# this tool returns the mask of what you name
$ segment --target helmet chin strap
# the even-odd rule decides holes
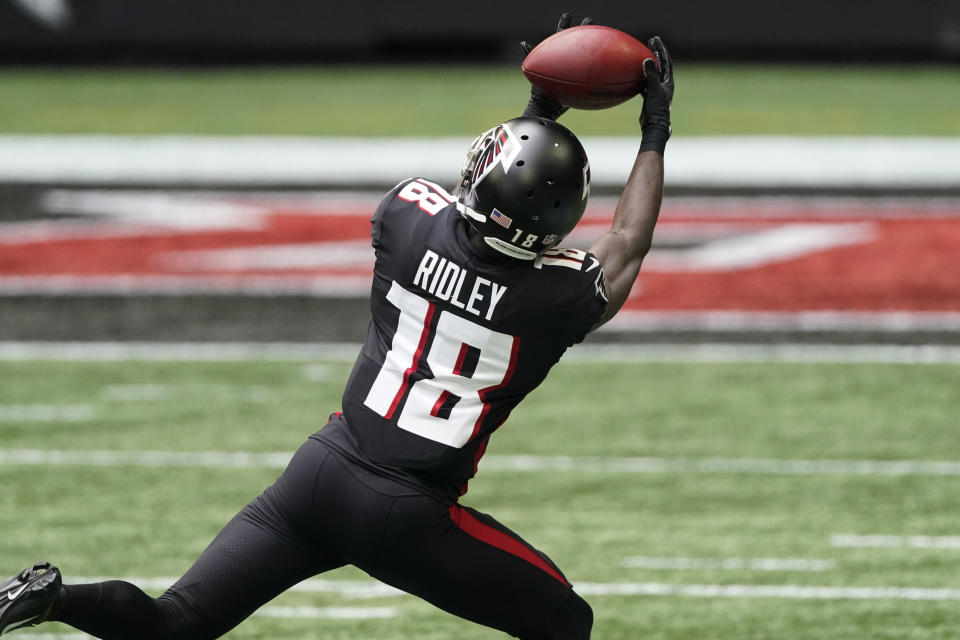
[[[464,203],[462,198],[456,202],[457,210],[466,217],[477,221],[478,222],[483,223],[487,221],[487,217],[468,206]]]

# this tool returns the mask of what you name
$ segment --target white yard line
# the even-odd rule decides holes
[[[609,583],[587,582],[574,582],[574,589],[583,596],[672,596],[738,598],[775,598],[841,600],[846,599],[867,600],[960,601],[960,589],[883,586],[868,587],[850,586],[766,585],[665,583],[659,582],[619,582]],[[343,590],[356,594],[368,589],[371,597],[406,596],[403,592],[393,589],[389,594],[382,594],[383,585],[375,581],[347,580],[328,580],[323,582],[343,585]],[[123,578],[128,581],[141,586],[158,582],[172,585],[174,578]],[[310,590],[302,587],[315,581],[309,579],[292,590]],[[382,608],[347,607],[346,610],[378,610]],[[73,583],[97,579],[85,578],[67,581]]]
[[[334,593],[346,599],[371,599],[393,597],[400,595],[406,595],[402,591],[380,582],[369,580],[351,580],[316,578],[311,578],[294,586],[289,590],[297,592],[320,593]],[[179,579],[175,577],[124,577],[119,579],[132,583],[145,590],[152,591],[164,591]],[[80,584],[100,582],[117,578],[98,576],[69,577],[68,583]]]
[[[703,344],[588,344],[575,346],[564,357],[562,362],[655,362],[789,362],[927,364],[960,364],[960,346],[932,344],[917,345],[839,344],[748,344],[707,343]],[[353,362],[361,346],[353,343],[208,343],[118,342],[26,342],[0,341],[0,361],[170,361],[174,362],[303,361]],[[922,329],[918,320],[906,322],[912,327]],[[934,317],[928,330],[935,330],[939,323]],[[960,314],[957,314],[957,328],[960,329]],[[952,314],[946,320],[953,322]]]
[[[706,343],[702,344],[651,344],[647,345],[609,344],[580,345],[568,351],[562,362],[662,362],[689,363],[742,363],[746,362],[821,363],[932,364],[960,364],[960,346],[930,344],[913,346],[897,345],[795,344],[785,343],[753,344]],[[628,330],[627,326],[620,326],[621,330]]]
[[[292,361],[299,362],[317,360],[352,362],[360,351],[360,345],[353,343],[295,343],[273,342],[264,343],[112,342],[0,342],[0,360],[19,361],[32,361],[37,360],[93,362],[108,361],[232,362],[249,360],[260,361]]]
[[[960,536],[940,536],[912,535],[908,536],[875,534],[871,535],[843,534],[833,534],[831,538],[831,545],[835,547],[858,548],[896,548],[960,550]]]
[[[882,460],[862,460],[730,458],[597,457],[515,455],[487,455],[480,464],[481,472],[540,472],[744,474],[814,476],[831,475],[880,476],[960,476],[960,461]],[[0,465],[58,465],[62,466],[147,467],[247,468],[283,468],[293,454],[288,452],[153,451],[8,449],[0,451]]]
[[[180,467],[241,469],[246,468],[271,468],[282,469],[290,460],[292,453],[217,452],[213,451],[204,452],[144,451],[83,451],[9,449],[0,451],[0,465],[33,465],[121,467],[125,466],[173,468]]]
[[[265,617],[284,618],[333,619],[380,619],[396,617],[398,613],[397,609],[390,607],[322,607],[300,606],[293,607],[289,606],[264,606],[252,615]]]
[[[738,558],[734,557],[722,558],[660,557],[637,556],[624,558],[621,565],[627,568],[662,570],[676,570],[681,571],[696,570],[801,571],[819,572],[833,570],[836,566],[836,561],[832,559],[780,558]]]
[[[169,401],[187,398],[208,398],[261,403],[275,399],[276,393],[266,385],[243,385],[210,383],[190,384],[151,384],[126,384],[106,385],[101,392],[101,398],[106,401],[123,403]]]
[[[401,590],[381,582],[356,580],[340,580],[317,578],[313,578],[304,581],[293,587],[292,591],[334,593],[346,599],[373,599],[406,595]]]
[[[305,364],[302,369],[302,378],[310,382],[324,382],[330,380],[333,374],[333,372],[330,366],[326,364]]]
[[[19,423],[23,422],[38,423],[88,422],[94,420],[97,414],[97,409],[90,405],[62,405],[28,404],[17,405],[7,404],[0,404],[0,423]]]
[[[302,606],[285,606],[267,605],[256,611],[253,616],[288,619],[384,619],[396,617],[399,613],[398,609],[391,607],[324,607]],[[27,631],[21,636],[26,640],[86,640],[94,637],[83,633],[31,633]]]
[[[783,598],[788,599],[861,600],[960,601],[960,589],[937,588],[896,587],[885,586],[871,587],[783,585],[696,584],[646,582],[642,583],[574,583],[574,589],[583,596],[672,596],[726,598]]]
[[[896,461],[864,460],[732,458],[593,457],[513,455],[492,455],[483,458],[479,466],[483,471],[550,472],[578,471],[583,472],[632,473],[716,473],[794,475],[806,476],[825,475],[898,476],[909,475],[934,476],[960,476],[960,461],[926,461],[904,460]]]

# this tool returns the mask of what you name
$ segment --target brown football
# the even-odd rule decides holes
[[[583,25],[562,30],[545,39],[531,51],[522,63],[522,71],[531,83],[566,106],[579,109],[604,109],[623,103],[639,93],[644,86],[643,61],[655,57],[648,47],[628,34],[610,27],[598,25]]]

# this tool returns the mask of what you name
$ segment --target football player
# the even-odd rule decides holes
[[[569,348],[612,317],[626,300],[650,245],[661,202],[664,148],[670,135],[670,108],[674,86],[670,56],[658,37],[649,42],[660,64],[647,61],[639,152],[609,230],[587,251],[560,246],[583,214],[591,188],[587,157],[577,137],[555,121],[566,109],[535,89],[523,116],[495,126],[472,143],[455,194],[424,178],[405,179],[385,196],[372,219],[372,243],[376,256],[371,295],[372,316],[365,341],[345,388],[342,408],[298,450],[278,480],[236,515],[177,583],[156,600],[125,581],[63,585],[59,571],[49,564],[33,565],[0,587],[0,634],[48,620],[61,621],[101,639],[195,640],[220,637],[278,594],[309,577],[348,564],[455,615],[526,640],[583,640],[590,637],[593,613],[558,567],[542,552],[490,516],[459,502],[492,434]],[[564,14],[559,28],[571,24]]]

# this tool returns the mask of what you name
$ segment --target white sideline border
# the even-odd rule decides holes
[[[960,461],[813,459],[620,457],[587,457],[489,454],[481,459],[478,469],[484,473],[497,472],[605,473],[622,474],[649,473],[738,474],[805,476],[910,476],[951,477],[960,476]],[[255,469],[284,469],[294,452],[193,451],[6,449],[0,451],[0,467],[21,465],[116,467]]]
[[[889,334],[913,332],[960,332],[960,311],[841,311],[837,310],[815,311],[649,311],[624,310],[618,313],[601,331],[612,332],[634,331],[651,332],[712,332],[723,333],[747,331],[761,333],[777,332],[868,331]]]
[[[911,345],[863,344],[859,345],[802,343],[749,344],[713,343],[695,344],[583,344],[570,349],[560,362],[602,362],[619,363],[642,362],[715,363],[758,362],[811,363],[947,364],[960,364],[960,346],[931,344]],[[360,350],[359,343],[299,343],[277,342],[252,343],[180,342],[92,342],[0,341],[0,361],[22,362],[29,361],[122,362],[130,361],[209,362],[276,361],[305,362],[318,361],[353,363]]]
[[[290,185],[377,183],[392,184],[409,175],[432,177],[453,176],[461,165],[472,137],[400,138],[254,136],[232,137],[171,135],[142,136],[72,135],[0,135],[0,182],[35,183],[185,184]],[[877,137],[708,136],[674,138],[665,157],[667,182],[671,186],[775,187],[956,187],[960,182],[955,168],[960,165],[960,138],[918,137]],[[639,147],[639,137],[584,137],[582,141],[590,159],[594,186],[624,184]]]

